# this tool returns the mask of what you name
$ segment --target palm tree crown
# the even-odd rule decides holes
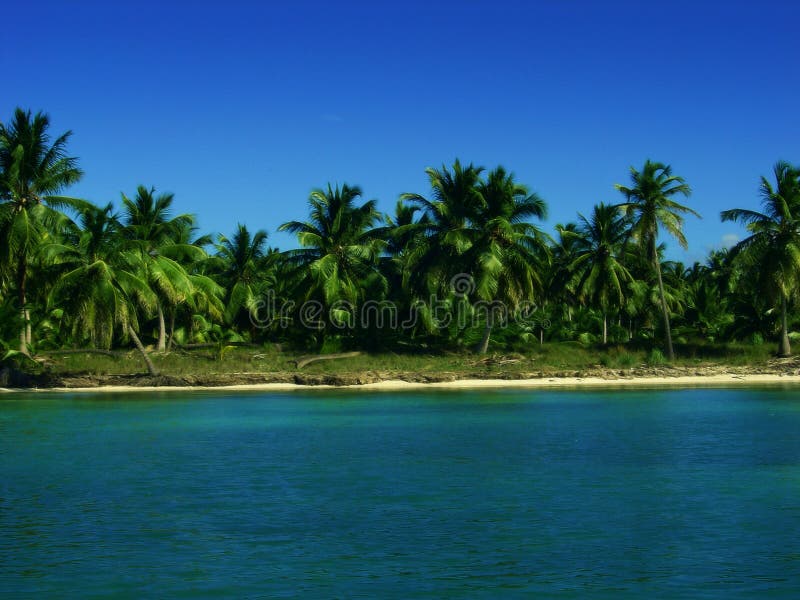
[[[87,204],[82,201],[55,195],[82,177],[76,158],[67,156],[66,146],[71,135],[69,131],[59,136],[51,143],[49,133],[50,121],[48,116],[40,112],[35,115],[17,108],[9,125],[0,124],[0,241],[0,276],[4,279],[14,279],[22,322],[20,337],[20,350],[27,355],[31,341],[30,313],[27,304],[27,279],[30,259],[49,231],[55,231],[64,227],[68,220],[59,210],[66,207],[78,210]]]
[[[679,242],[682,247],[687,248],[687,241],[683,232],[684,214],[700,215],[692,209],[677,202],[671,198],[680,195],[688,198],[691,194],[691,189],[683,178],[673,175],[671,166],[647,159],[641,172],[632,167],[630,170],[632,183],[631,187],[618,184],[614,185],[626,198],[626,202],[619,205],[624,210],[631,223],[631,233],[638,241],[645,253],[652,262],[657,278],[664,322],[668,358],[672,360],[674,356],[668,310],[665,297],[658,253],[657,240],[660,227],[664,229]]]
[[[200,260],[207,256],[201,247],[181,242],[185,235],[185,230],[194,226],[194,216],[183,214],[171,217],[171,207],[175,196],[170,193],[155,195],[155,189],[139,185],[135,198],[131,199],[123,194],[122,199],[124,210],[124,227],[122,233],[129,246],[140,253],[144,270],[143,276],[158,297],[157,312],[159,331],[157,346],[159,352],[166,352],[166,325],[164,315],[164,308],[174,310],[175,306],[188,300],[194,290],[191,278],[179,261],[189,259]]]
[[[355,302],[362,298],[366,288],[385,283],[376,266],[386,243],[378,238],[372,228],[381,218],[374,199],[357,205],[362,193],[360,187],[344,185],[333,188],[329,183],[327,190],[315,189],[309,197],[310,213],[308,221],[291,221],[280,225],[279,230],[296,234],[302,249],[286,251],[285,256],[293,264],[307,267],[310,285],[306,285],[306,298],[318,296],[329,305],[337,301]]]
[[[243,308],[251,312],[255,310],[258,297],[258,282],[263,279],[268,235],[266,231],[259,230],[252,234],[245,225],[237,224],[236,230],[231,238],[219,234],[216,250],[216,255],[213,259],[228,292],[226,316],[228,322],[233,322]]]
[[[607,343],[607,313],[611,306],[622,306],[626,292],[625,285],[633,279],[624,264],[624,247],[628,234],[626,221],[617,207],[601,203],[596,205],[590,219],[579,214],[579,226],[576,234],[576,251],[574,259],[569,266],[569,270],[575,273],[575,291],[580,299],[588,301],[601,309],[603,317],[603,343]]]
[[[778,354],[785,356],[790,354],[787,318],[787,302],[800,286],[800,169],[780,160],[774,167],[775,187],[762,175],[759,190],[762,202],[763,212],[744,209],[734,209],[721,212],[722,221],[735,221],[745,224],[750,235],[732,248],[729,254],[731,259],[743,265],[748,276],[754,277],[762,290],[780,299],[781,311],[781,337]]]

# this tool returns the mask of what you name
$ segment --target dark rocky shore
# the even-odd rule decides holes
[[[642,366],[625,369],[598,367],[579,370],[547,370],[505,373],[501,370],[474,370],[433,374],[396,371],[372,371],[338,374],[309,374],[296,371],[256,372],[175,376],[169,375],[149,376],[144,374],[126,375],[98,375],[90,374],[58,375],[50,373],[30,374],[6,367],[0,370],[0,387],[29,389],[66,388],[91,388],[108,386],[155,387],[213,387],[278,383],[314,386],[348,386],[400,380],[412,383],[429,383],[450,382],[467,379],[508,380],[575,378],[599,378],[611,381],[644,378],[708,377],[721,375],[736,376],[759,375],[800,375],[800,358],[772,359],[761,365],[741,366],[712,365],[708,366]]]

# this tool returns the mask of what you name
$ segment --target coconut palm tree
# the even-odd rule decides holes
[[[477,346],[477,352],[486,353],[500,304],[511,312],[523,302],[532,300],[543,290],[541,261],[547,255],[546,244],[547,237],[529,220],[545,218],[546,206],[543,200],[515,181],[513,175],[498,167],[482,179],[483,168],[470,164],[465,166],[457,159],[451,168],[426,169],[432,191],[431,199],[418,194],[402,194],[401,199],[422,210],[422,219],[403,230],[413,235],[413,246],[406,255],[405,270],[406,286],[417,290],[417,294],[436,294],[440,301],[455,292],[458,296],[480,301],[478,308],[487,308],[482,338]],[[454,281],[465,289],[451,290]]]
[[[658,235],[661,228],[676,239],[683,248],[688,247],[683,228],[685,213],[700,217],[696,211],[671,199],[679,195],[690,197],[691,189],[682,177],[673,175],[671,166],[647,160],[640,172],[631,166],[630,170],[632,186],[614,185],[626,198],[626,202],[619,205],[625,212],[631,223],[631,233],[638,243],[651,263],[656,275],[665,331],[667,355],[670,361],[675,358],[671,333],[669,311],[665,297],[664,287],[658,253]]]
[[[401,194],[401,200],[419,208],[422,212],[422,217],[414,230],[415,234],[420,232],[424,235],[414,235],[415,246],[408,254],[405,275],[406,286],[417,291],[418,295],[435,294],[448,294],[452,278],[461,273],[470,273],[463,259],[464,254],[470,249],[479,232],[475,230],[471,219],[484,204],[479,188],[481,174],[484,169],[471,164],[464,166],[457,158],[451,168],[444,166],[440,169],[430,168],[426,169],[432,192],[430,199],[415,193]]]
[[[190,297],[193,290],[191,279],[180,261],[200,260],[206,257],[202,248],[189,243],[180,243],[184,229],[193,226],[195,218],[185,213],[172,218],[170,209],[175,197],[170,193],[155,195],[155,189],[138,186],[136,195],[132,200],[122,194],[124,213],[124,227],[122,233],[129,247],[140,253],[145,271],[142,275],[159,298],[156,307],[159,328],[157,350],[162,353],[166,351],[166,325],[164,315],[165,306],[172,308]]]
[[[478,197],[483,201],[474,205],[474,211],[470,218],[474,231],[478,233],[466,255],[467,263],[473,265],[472,270],[475,274],[475,293],[480,300],[489,304],[483,335],[476,351],[486,354],[496,316],[494,306],[500,301],[507,312],[513,312],[524,302],[530,303],[543,293],[544,264],[548,253],[547,236],[529,220],[546,218],[547,208],[544,200],[524,186],[514,181],[514,175],[497,166],[478,186]]]
[[[783,160],[774,165],[775,187],[762,175],[759,189],[762,205],[762,212],[745,209],[734,209],[723,211],[721,217],[723,221],[734,221],[745,224],[750,235],[732,248],[729,252],[731,259],[741,264],[753,281],[757,281],[759,288],[772,296],[780,305],[780,337],[778,351],[779,356],[790,356],[791,350],[788,334],[787,306],[790,297],[797,292],[800,281],[800,167],[794,167]]]
[[[220,233],[216,246],[216,253],[213,263],[221,284],[227,289],[227,299],[225,316],[228,323],[233,323],[244,308],[251,315],[256,308],[259,294],[259,282],[263,279],[266,259],[269,249],[266,244],[268,237],[267,231],[259,230],[252,234],[244,224],[237,224],[236,230],[230,239]]]
[[[65,308],[64,315],[76,339],[86,336],[95,347],[110,348],[114,331],[121,330],[124,335],[131,338],[142,357],[151,376],[158,374],[137,333],[139,326],[137,315],[139,308],[150,312],[157,303],[156,295],[140,275],[144,270],[141,253],[125,248],[119,235],[122,227],[111,203],[102,208],[87,205],[80,214],[80,228],[74,227],[65,237],[63,243],[50,243],[43,250],[62,266],[62,273],[50,294],[49,303]]]
[[[169,246],[168,250],[175,250],[170,257],[177,261],[186,271],[192,288],[191,293],[181,305],[169,306],[169,331],[166,351],[170,352],[175,339],[175,322],[181,307],[185,308],[183,312],[189,323],[193,323],[195,317],[202,313],[205,318],[217,323],[223,320],[225,289],[207,274],[211,266],[213,257],[208,256],[204,248],[213,244],[213,238],[210,234],[197,235],[197,226],[185,222],[179,228],[173,240],[176,244]]]
[[[77,166],[77,159],[67,155],[67,144],[72,132],[64,133],[51,142],[49,131],[50,121],[48,116],[40,112],[32,116],[30,112],[17,108],[11,121],[6,125],[0,123],[0,241],[0,268],[14,284],[23,325],[20,334],[20,351],[27,355],[32,341],[27,292],[29,264],[32,256],[48,233],[64,226],[67,220],[61,210],[67,208],[78,209],[86,205],[84,201],[58,195],[63,189],[79,180],[83,173]]]
[[[579,298],[601,309],[603,323],[603,344],[607,344],[608,312],[610,308],[623,306],[626,293],[626,284],[633,279],[624,264],[624,247],[627,237],[627,224],[618,207],[601,203],[596,205],[590,219],[579,214],[579,227],[575,234],[577,238],[575,258],[569,266],[569,270],[575,273],[575,290]]]
[[[566,224],[557,224],[555,228],[557,235],[550,248],[552,258],[545,279],[545,302],[552,303],[563,313],[561,316],[568,322],[572,322],[573,310],[578,303],[573,284],[575,275],[571,268],[577,255],[579,236],[577,223],[570,222]]]
[[[280,225],[279,230],[296,234],[302,248],[283,252],[286,262],[296,268],[298,288],[305,300],[321,300],[334,324],[340,324],[350,318],[342,303],[354,304],[368,296],[373,298],[385,292],[386,280],[378,269],[379,259],[386,243],[378,237],[372,228],[381,218],[374,199],[357,204],[362,194],[360,187],[344,185],[333,188],[329,183],[327,190],[315,189],[309,197],[310,213],[308,221],[291,221]],[[325,339],[323,330],[319,340]]]

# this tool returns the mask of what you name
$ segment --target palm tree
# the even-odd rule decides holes
[[[474,229],[471,219],[484,203],[479,191],[480,177],[484,169],[470,164],[464,167],[457,158],[450,170],[444,165],[440,170],[432,168],[426,169],[432,192],[431,200],[414,193],[401,194],[401,199],[422,210],[422,217],[413,230],[415,245],[408,254],[405,275],[406,286],[415,290],[423,296],[422,292],[446,294],[453,276],[468,271],[463,259],[464,253],[470,249],[479,232]]]
[[[138,328],[137,309],[152,310],[158,298],[140,275],[144,270],[141,253],[124,249],[119,233],[122,228],[117,215],[113,213],[112,204],[101,208],[86,206],[80,214],[81,228],[74,227],[61,244],[47,244],[44,250],[62,266],[62,274],[51,292],[49,302],[64,308],[65,319],[71,324],[74,337],[87,336],[95,347],[110,348],[114,330],[119,329],[134,342],[152,376],[158,373],[137,335]]]
[[[27,355],[32,341],[27,292],[28,273],[30,259],[48,232],[63,226],[67,220],[60,210],[66,208],[78,209],[86,204],[82,201],[57,195],[64,189],[79,180],[83,173],[77,166],[77,158],[67,156],[67,143],[71,135],[69,131],[57,137],[52,143],[48,132],[50,121],[48,116],[40,112],[32,116],[30,112],[17,108],[9,125],[0,124],[0,241],[0,270],[12,273],[23,325],[20,334],[20,351]]]
[[[704,270],[701,275],[688,283],[685,290],[687,308],[685,314],[688,326],[709,341],[718,341],[724,332],[733,323],[733,317],[729,309],[727,298],[708,272]]]
[[[230,239],[220,233],[216,246],[216,258],[214,262],[219,274],[220,281],[227,290],[228,299],[225,314],[227,322],[233,323],[243,308],[250,314],[255,310],[259,293],[258,284],[262,277],[268,250],[266,244],[268,236],[267,231],[259,230],[252,234],[244,224],[237,224],[236,230]]]
[[[489,304],[483,335],[476,350],[482,354],[487,352],[495,317],[494,305],[501,301],[506,311],[513,312],[524,302],[531,302],[543,292],[543,276],[542,259],[547,253],[547,237],[529,219],[546,219],[547,209],[544,200],[521,184],[515,182],[513,174],[508,173],[500,166],[487,174],[486,180],[477,187],[482,203],[475,205],[471,220],[474,231],[480,232],[467,252],[468,262],[474,264],[476,296],[482,301]]]
[[[514,311],[522,302],[531,300],[543,290],[541,262],[546,255],[546,236],[530,222],[531,218],[544,218],[546,214],[545,202],[516,181],[500,166],[482,178],[483,168],[470,164],[465,166],[457,159],[451,168],[426,169],[432,191],[431,199],[415,194],[402,194],[401,199],[422,210],[422,219],[402,229],[413,236],[413,247],[408,250],[404,267],[406,284],[420,293],[425,291],[442,299],[452,294],[451,283],[457,280],[465,286],[466,290],[455,290],[458,296],[470,296],[480,302],[476,307],[487,309],[482,338],[476,348],[479,353],[486,353],[499,307]]]
[[[208,256],[204,249],[213,243],[213,237],[208,234],[197,236],[197,226],[189,223],[185,223],[178,227],[177,235],[174,239],[175,244],[169,247],[171,258],[175,259],[186,271],[191,285],[191,293],[185,300],[184,305],[187,310],[190,323],[200,312],[215,322],[219,322],[223,319],[224,307],[223,299],[225,292],[224,288],[206,273],[213,262],[213,257]],[[174,305],[169,311],[170,321],[166,351],[170,352],[175,339],[175,323],[179,307]]]
[[[658,251],[658,239],[659,228],[663,228],[678,241],[683,248],[687,248],[688,244],[683,233],[684,214],[688,213],[700,217],[696,211],[675,201],[671,198],[678,195],[690,197],[691,189],[682,177],[672,175],[672,167],[647,159],[641,171],[637,171],[634,167],[630,168],[632,185],[629,187],[618,184],[614,185],[626,198],[626,202],[619,205],[631,221],[631,234],[636,239],[651,263],[656,274],[665,330],[667,355],[669,360],[675,359],[670,326],[669,312],[665,296]]]
[[[376,236],[386,241],[385,255],[380,258],[380,269],[386,279],[391,299],[404,309],[407,317],[411,318],[411,308],[415,298],[414,290],[408,284],[406,275],[409,271],[409,256],[425,241],[424,228],[426,221],[426,217],[417,218],[417,214],[420,210],[420,206],[406,203],[402,200],[398,200],[395,206],[395,215],[386,217],[386,226],[373,230]]]
[[[140,253],[145,271],[143,276],[158,297],[156,307],[159,329],[157,351],[166,352],[166,325],[164,315],[165,306],[171,307],[185,301],[191,296],[193,288],[190,277],[179,261],[189,259],[200,260],[206,256],[202,248],[188,243],[179,243],[185,227],[193,227],[195,218],[185,213],[172,218],[170,209],[175,196],[170,193],[154,195],[155,189],[138,186],[135,198],[131,200],[123,194],[122,199],[125,213],[123,234],[129,245]]]
[[[339,303],[349,303],[353,305],[368,295],[374,296],[385,291],[386,281],[377,268],[380,256],[385,247],[385,242],[379,239],[372,228],[381,218],[374,199],[358,205],[362,193],[360,187],[344,185],[332,188],[329,183],[327,190],[315,189],[309,197],[310,217],[308,221],[291,221],[281,225],[278,230],[295,233],[302,248],[283,252],[289,264],[299,268],[300,277],[298,283],[305,299],[323,301],[332,320],[338,324],[347,319],[346,311],[337,307]],[[324,330],[320,339],[324,340]]]
[[[624,264],[624,246],[627,236],[627,224],[618,207],[601,203],[595,206],[590,220],[579,214],[579,228],[575,234],[577,238],[575,257],[568,269],[575,273],[576,283],[575,290],[579,298],[600,308],[603,321],[603,344],[607,344],[607,319],[609,309],[613,306],[622,307],[625,297],[625,285],[633,279]]]
[[[788,334],[787,303],[792,294],[796,292],[800,283],[800,167],[794,167],[783,160],[774,165],[775,187],[762,175],[759,189],[763,212],[744,209],[734,209],[723,211],[721,217],[723,221],[734,221],[745,224],[750,235],[732,248],[729,253],[731,259],[740,263],[759,285],[759,289],[764,290],[780,302],[780,338],[778,352],[779,356],[790,356],[791,350]]]
[[[579,237],[577,224],[569,221],[566,225],[557,224],[555,228],[557,236],[553,242],[550,250],[552,257],[545,279],[545,303],[552,302],[560,311],[568,323],[572,323],[573,309],[578,302],[572,283],[575,275],[571,268],[577,255]]]

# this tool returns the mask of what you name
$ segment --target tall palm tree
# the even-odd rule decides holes
[[[402,194],[401,199],[422,210],[422,216],[413,233],[423,232],[421,236],[414,234],[415,246],[408,254],[405,276],[406,285],[420,293],[447,293],[450,282],[456,274],[468,272],[462,256],[471,248],[478,233],[474,228],[471,218],[484,203],[479,188],[481,174],[484,169],[471,164],[464,166],[457,158],[451,168],[444,166],[440,169],[430,168],[426,169],[432,192],[430,199],[415,193]]]
[[[63,243],[48,244],[44,250],[62,266],[62,274],[50,294],[49,302],[64,308],[65,318],[72,327],[74,337],[78,339],[86,335],[95,347],[110,348],[114,331],[118,329],[133,341],[152,376],[158,373],[137,334],[139,327],[137,316],[138,309],[151,310],[157,302],[157,297],[140,275],[143,271],[142,255],[136,251],[126,250],[118,234],[122,227],[111,203],[102,208],[87,205],[80,214],[80,228],[75,227],[66,235]]]
[[[213,244],[213,238],[210,234],[197,235],[197,226],[187,222],[178,227],[177,235],[172,240],[176,243],[168,248],[175,251],[170,253],[170,257],[177,261],[187,273],[191,286],[191,293],[185,300],[183,306],[191,324],[198,312],[215,322],[223,320],[225,289],[207,274],[212,264],[213,257],[208,256],[204,248]],[[170,322],[166,351],[170,352],[175,339],[175,323],[180,307],[172,306],[169,311]]]
[[[545,301],[553,303],[563,314],[567,322],[572,322],[573,309],[578,302],[572,283],[575,277],[572,266],[577,256],[579,236],[577,223],[569,222],[565,225],[557,224],[555,228],[557,235],[551,247],[551,261],[546,275],[545,294]]]
[[[575,273],[576,281],[575,290],[579,298],[600,308],[603,321],[603,344],[607,344],[607,319],[609,308],[622,306],[625,298],[625,285],[633,279],[624,264],[624,247],[627,237],[627,224],[618,207],[601,203],[596,205],[590,219],[579,214],[579,227],[576,233],[576,256],[568,268]]]
[[[266,231],[259,230],[252,234],[244,224],[237,224],[236,230],[230,239],[220,233],[216,246],[216,259],[214,263],[219,275],[220,281],[227,290],[226,320],[232,324],[243,309],[250,314],[256,309],[259,292],[258,285],[263,278],[266,258],[269,249],[266,245],[268,235]]]
[[[450,283],[457,279],[465,284],[466,294],[487,308],[483,334],[477,346],[477,352],[486,353],[500,303],[509,311],[540,294],[543,287],[541,263],[546,253],[546,236],[529,220],[545,218],[546,206],[543,200],[515,181],[513,176],[499,166],[482,179],[483,168],[470,164],[465,166],[457,159],[451,168],[426,169],[432,191],[431,199],[418,194],[402,194],[401,199],[422,210],[422,218],[407,230],[414,233],[414,246],[407,254],[405,268],[406,282],[420,293],[436,294],[440,300],[452,292]],[[467,274],[471,279],[461,277]]]
[[[14,282],[23,325],[20,334],[20,351],[28,355],[31,341],[30,313],[27,296],[28,271],[30,259],[48,232],[63,227],[67,220],[60,210],[66,208],[78,209],[85,205],[83,201],[58,195],[63,189],[79,180],[83,173],[77,166],[77,159],[67,155],[67,143],[71,135],[70,130],[52,141],[49,134],[50,120],[48,116],[40,112],[32,116],[30,112],[17,108],[9,125],[0,124],[0,241],[0,269],[9,273]]]
[[[123,194],[124,220],[123,234],[129,245],[140,253],[145,271],[144,276],[151,288],[158,296],[156,307],[159,328],[157,350],[162,353],[166,351],[166,326],[164,314],[165,305],[171,307],[185,301],[191,296],[193,288],[190,277],[179,260],[205,258],[205,253],[200,247],[180,241],[184,228],[193,226],[195,218],[191,215],[183,214],[173,217],[170,210],[175,196],[169,192],[155,196],[155,189],[138,186],[136,195],[132,200]]]
[[[296,234],[302,248],[283,252],[289,264],[299,268],[300,277],[298,282],[305,299],[323,301],[332,320],[338,322],[348,318],[344,311],[335,307],[336,303],[345,302],[355,304],[369,294],[378,294],[385,290],[386,280],[377,268],[380,256],[385,247],[385,242],[378,237],[372,228],[382,218],[373,199],[361,204],[357,203],[362,194],[360,187],[344,185],[333,188],[329,183],[327,190],[315,189],[309,197],[310,213],[308,221],[291,221],[280,225],[279,230]],[[320,338],[324,339],[324,329]]]
[[[496,316],[493,305],[501,301],[506,311],[513,312],[524,302],[531,302],[543,292],[543,270],[542,259],[547,253],[547,236],[529,220],[546,218],[547,208],[544,200],[524,186],[514,181],[514,175],[497,166],[477,188],[482,202],[476,205],[470,218],[474,231],[479,232],[467,253],[468,261],[474,265],[476,296],[485,303],[489,303],[483,335],[476,351],[486,354]]]
[[[796,293],[800,284],[800,167],[794,167],[783,160],[774,165],[775,187],[762,175],[759,189],[763,212],[744,209],[734,209],[723,211],[721,217],[723,221],[734,221],[745,224],[750,235],[732,248],[729,253],[732,260],[737,261],[745,267],[747,273],[757,281],[760,288],[780,302],[780,337],[778,351],[779,356],[789,356],[791,352],[788,331],[787,304],[792,294]]]
[[[676,239],[683,248],[687,248],[688,244],[683,232],[684,214],[700,216],[696,211],[671,199],[679,195],[686,197],[691,196],[691,189],[682,177],[673,175],[671,166],[647,159],[641,171],[630,168],[632,186],[614,185],[626,198],[626,202],[619,205],[631,221],[631,232],[650,261],[656,274],[665,331],[667,356],[671,361],[674,357],[669,312],[665,296],[658,251],[658,236],[660,227]]]
[[[376,236],[386,241],[385,256],[381,257],[381,271],[385,276],[392,299],[406,305],[413,301],[413,291],[405,285],[405,275],[408,270],[409,255],[414,252],[420,243],[424,243],[424,236],[425,217],[418,218],[417,214],[421,210],[419,206],[398,200],[395,206],[395,215],[386,217],[386,226],[373,230]]]

